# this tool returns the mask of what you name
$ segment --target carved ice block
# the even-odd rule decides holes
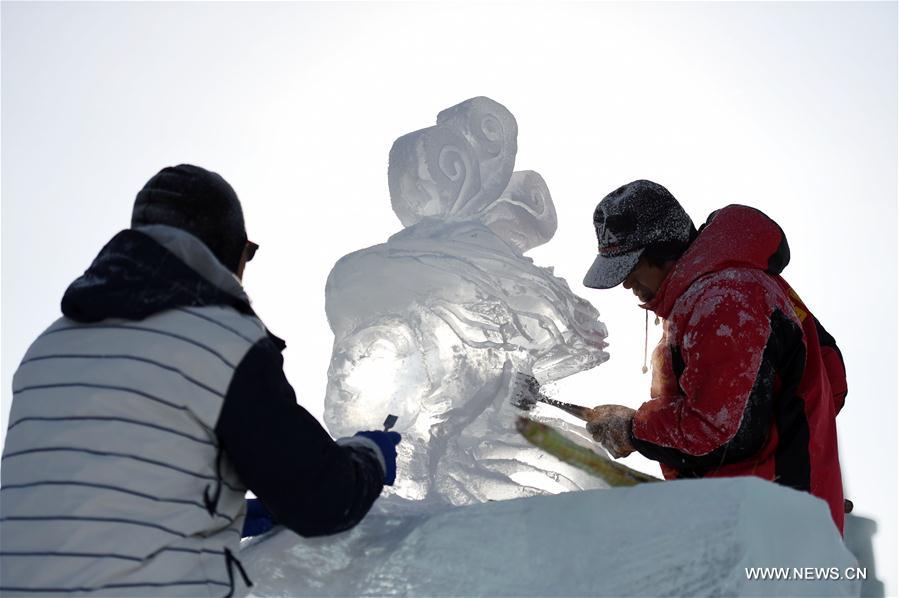
[[[479,211],[498,197],[507,186],[512,175],[517,151],[517,123],[511,112],[503,105],[489,98],[481,96],[467,100],[440,112],[437,117],[437,124],[447,126],[460,132],[470,144],[479,162],[481,174],[481,188],[470,200],[452,215],[458,219]]]
[[[395,429],[404,435],[398,450],[397,484],[385,492],[407,499],[460,504],[595,487],[597,480],[532,448],[514,431],[515,410],[507,400],[515,370],[531,372],[542,381],[556,380],[604,362],[607,332],[593,305],[573,293],[566,282],[522,254],[552,238],[558,219],[545,181],[534,171],[513,172],[517,145],[517,124],[508,109],[487,97],[474,97],[439,113],[436,125],[401,136],[391,147],[387,177],[392,206],[405,228],[381,244],[349,254],[336,263],[326,284],[326,311],[335,339],[328,376],[324,418],[331,432],[341,437],[360,429],[378,429],[388,413],[400,416]],[[581,425],[573,434],[586,434]]]
[[[508,186],[499,199],[491,204],[479,219],[502,239],[523,253],[547,242],[552,238],[557,228],[557,218],[555,208],[547,185],[542,177],[534,171],[522,171],[513,173]]]
[[[449,127],[434,126],[401,136],[393,145],[389,155],[388,178],[392,207],[404,226],[410,226],[425,218],[447,219],[468,204],[481,190],[481,174],[479,162],[472,147],[461,133]]]

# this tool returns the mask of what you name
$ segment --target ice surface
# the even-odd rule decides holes
[[[304,539],[284,530],[243,549],[240,557],[256,585],[252,589],[254,596],[736,596],[858,596],[860,582],[845,580],[747,580],[745,567],[837,568],[841,573],[857,564],[841,540],[823,500],[752,477],[669,482],[598,491],[581,492],[426,511],[386,513],[377,506],[357,528],[334,537]]]
[[[531,372],[544,383],[596,366],[609,358],[604,350],[607,333],[597,311],[548,268],[537,267],[523,252],[551,239],[558,222],[546,181],[534,171],[513,172],[517,142],[517,125],[509,110],[492,100],[479,96],[440,112],[437,125],[400,137],[391,148],[388,178],[393,208],[406,228],[382,244],[341,257],[330,274],[326,286],[326,313],[335,337],[325,404],[325,420],[333,435],[346,435],[360,429],[377,429],[388,413],[400,416],[395,429],[405,436],[399,448],[397,484],[387,492],[412,501],[437,500],[457,505],[601,486],[597,480],[527,445],[513,428],[514,410],[509,403],[509,386],[515,371]]]

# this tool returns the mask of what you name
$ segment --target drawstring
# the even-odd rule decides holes
[[[229,580],[229,592],[225,598],[229,598],[234,595],[235,587],[233,567],[235,564],[244,582],[247,587],[252,587],[253,585],[241,563],[227,547],[224,550],[226,560],[226,564]]]
[[[648,309],[645,312],[645,326],[644,349],[644,362],[642,368],[642,373],[644,374],[648,372],[647,362],[648,354]],[[659,325],[660,321],[659,317],[655,316],[654,325]]]
[[[644,348],[644,360],[642,368],[642,373],[644,374],[648,372],[647,362],[648,350],[648,310],[645,310],[645,325]]]
[[[221,446],[217,447],[216,462],[216,487],[211,498],[209,494],[209,485],[205,486],[203,495],[205,506],[210,516],[214,516],[217,512],[216,510],[222,491],[221,458],[223,453]]]

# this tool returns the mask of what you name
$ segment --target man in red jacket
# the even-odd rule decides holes
[[[600,252],[583,282],[588,287],[604,289],[622,284],[639,298],[643,306],[664,320],[662,340],[654,351],[651,399],[636,410],[618,405],[601,405],[587,429],[616,459],[636,451],[660,463],[665,479],[754,475],[815,495],[827,501],[838,529],[843,530],[844,507],[835,418],[844,403],[847,390],[845,368],[836,343],[780,274],[789,261],[789,248],[782,229],[758,209],[732,204],[713,213],[698,232],[681,206],[663,186],[641,179],[617,189],[601,201],[593,214]]]

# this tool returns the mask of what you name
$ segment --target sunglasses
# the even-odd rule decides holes
[[[259,248],[259,245],[253,242],[248,240],[245,245],[245,249],[244,250],[247,262],[251,261]]]

